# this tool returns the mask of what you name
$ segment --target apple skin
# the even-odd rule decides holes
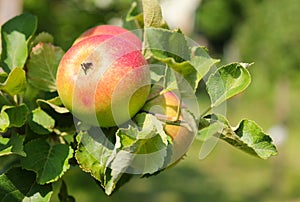
[[[99,35],[111,35],[113,36],[122,38],[127,40],[131,43],[137,46],[137,48],[142,49],[142,42],[136,35],[129,31],[121,27],[113,25],[99,25],[94,27],[93,27],[84,32],[77,38],[73,44],[74,45],[82,40],[83,40],[92,36]]]
[[[56,78],[57,91],[65,107],[70,110],[73,115],[87,124],[104,127],[111,127],[126,122],[141,109],[146,100],[150,90],[150,72],[147,66],[147,62],[138,48],[127,40],[109,35],[95,35],[82,40],[71,47],[64,55],[58,67]]]
[[[182,158],[182,157],[187,151],[193,141],[195,134],[193,131],[191,131],[186,127],[183,124],[177,125],[170,124],[170,122],[176,121],[177,115],[178,106],[180,105],[180,100],[176,94],[170,91],[163,94],[159,96],[155,96],[163,89],[158,87],[152,87],[150,94],[146,103],[143,107],[143,111],[145,111],[153,114],[163,121],[168,121],[164,125],[164,132],[172,138],[173,144],[173,152],[171,160],[170,165],[176,162]],[[182,113],[179,117],[179,121],[184,121],[185,119]],[[181,109],[185,107],[184,103],[181,103]]]

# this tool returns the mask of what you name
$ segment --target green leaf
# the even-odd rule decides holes
[[[222,133],[222,134],[221,138],[236,147],[243,150],[244,151],[253,155],[257,155],[259,157],[263,159],[265,159],[269,158],[269,157],[277,154],[277,151],[275,146],[272,142],[272,141],[271,137],[264,133],[261,127],[258,126],[254,121],[248,120],[242,120],[239,125],[234,131],[234,133],[233,134],[230,130],[228,131],[227,129],[226,133]]]
[[[77,138],[78,144],[78,148],[76,151],[75,156],[82,170],[89,173],[96,179],[100,182],[101,186],[105,188],[106,184],[106,174],[110,168],[107,167],[107,163],[108,159],[112,154],[114,148],[114,144],[109,137],[115,136],[111,133],[110,136],[105,136],[104,132],[99,128],[92,128],[87,131],[82,131],[78,134]]]
[[[176,75],[174,71],[171,70],[173,69],[168,68],[164,69],[166,70],[163,78],[163,84],[164,92],[166,92],[179,89],[178,83],[177,82]]]
[[[198,79],[200,80],[201,79],[208,73],[212,66],[219,62],[221,60],[217,59],[211,58],[207,51],[208,50],[204,47],[192,47],[191,50],[190,64],[196,69],[198,75]],[[197,80],[196,79],[197,85],[199,81]]]
[[[0,83],[4,83],[8,76],[9,75],[5,72],[0,72]],[[0,52],[0,54],[1,54],[1,53]]]
[[[7,129],[11,127],[20,127],[24,125],[27,120],[28,110],[27,106],[24,104],[20,104],[22,105],[14,106],[10,106],[6,105],[2,106],[1,112],[0,115],[0,132],[6,132]]]
[[[35,180],[36,176],[33,172],[27,171],[17,167],[10,170],[6,173],[0,175],[0,196],[1,202],[18,202],[22,201],[39,202],[46,202],[50,201],[52,193],[53,193],[51,185],[41,185],[37,184]]]
[[[28,107],[28,108],[32,110],[33,109],[37,107],[38,107],[37,100],[39,99],[48,100],[57,97],[57,92],[48,92],[40,90],[34,87],[29,83],[27,82],[26,90],[24,94],[23,93],[23,98],[24,104],[25,102]]]
[[[27,156],[21,160],[22,167],[28,170],[34,171],[37,175],[37,182],[40,184],[44,184],[56,181],[69,169],[70,165],[68,162],[71,157],[72,159],[73,153],[72,148],[67,145],[63,144],[49,144],[46,140],[42,139],[36,139],[29,142],[24,146],[24,150]]]
[[[166,158],[170,148],[168,138],[163,129],[163,124],[152,115],[143,113],[135,117],[139,127],[135,126],[130,126],[127,128],[121,128],[108,134],[100,128],[92,128],[87,131],[81,131],[77,137],[78,145],[75,156],[81,168],[85,171],[91,173],[92,176],[100,182],[100,184],[104,189],[106,194],[110,195],[124,183],[128,181],[132,174],[139,174],[140,175],[148,173],[152,174],[164,168],[167,164]],[[112,139],[116,136],[116,140]]]
[[[199,129],[197,137],[197,139],[201,141],[205,141],[209,139],[217,134],[223,130],[223,124],[218,123],[220,122],[214,122],[216,123],[211,123],[211,124],[203,128]]]
[[[1,64],[4,70],[8,73],[16,67],[23,67],[25,63],[28,56],[28,45],[29,41],[36,30],[37,26],[37,18],[30,14],[22,14],[15,17],[10,20],[3,25],[1,30],[2,44]]]
[[[10,138],[5,138],[0,136],[0,156],[8,155],[13,154],[21,155],[22,156],[26,156],[25,152],[23,150],[23,144],[25,137],[24,135],[20,135],[14,132]]]
[[[45,104],[49,106],[53,109],[58,113],[62,114],[67,113],[69,113],[69,110],[64,107],[59,96],[56,97],[49,100],[37,99],[37,104],[41,107]]]
[[[7,171],[15,167],[19,167],[20,165],[20,155],[16,155],[12,154],[13,155],[5,155],[0,157],[0,175],[4,173],[5,173],[9,172]]]
[[[5,82],[0,84],[0,90],[1,90],[12,96],[19,94],[24,93],[26,89],[26,78],[25,71],[21,68],[17,67],[13,69],[8,76],[8,77]]]
[[[0,132],[4,132],[8,129],[10,122],[9,123],[9,118],[8,114],[4,111],[1,111],[0,116]]]
[[[133,21],[135,25],[134,27],[142,28],[144,27],[144,23],[143,14],[139,11],[138,7],[138,3],[136,2],[132,2],[130,9],[127,14],[125,19],[124,26],[129,29],[130,29],[130,27],[128,23]]]
[[[147,28],[144,30],[145,36],[145,49],[151,52],[152,55],[157,59],[169,65],[169,66],[173,66],[177,63],[179,63],[190,59],[189,50],[185,36],[179,31],[181,30],[175,30],[173,31],[165,29],[157,28]]]
[[[41,42],[45,43],[49,43],[53,44],[54,42],[54,37],[50,34],[46,32],[42,32],[40,33],[34,38],[33,43],[35,45],[36,45]]]
[[[29,59],[27,63],[27,70],[28,82],[33,86],[38,89],[45,91],[54,92],[56,91],[56,74],[59,63],[61,59],[65,52],[59,47],[54,46],[48,43],[39,43],[33,48]]]
[[[231,127],[229,123],[224,116],[220,115],[210,115],[207,119],[205,124],[203,126],[199,131],[198,135],[198,139],[202,140],[206,140],[213,136],[217,137],[227,142],[237,148],[252,155],[256,156],[260,158],[265,159],[277,154],[276,146],[274,145],[270,136],[263,132],[262,128],[256,123],[253,121],[245,119],[241,121],[237,127]]]
[[[4,106],[2,107],[2,111],[5,111],[9,118],[9,127],[19,127],[23,126],[26,122],[27,120],[27,116],[29,112],[27,106],[24,104],[22,104],[18,106]]]
[[[38,134],[48,134],[53,131],[55,124],[55,120],[44,111],[40,108],[35,108],[30,115],[29,125],[32,130]]]
[[[165,168],[169,160],[170,148],[168,144],[168,138],[163,129],[162,123],[156,119],[156,117],[150,114],[141,113],[136,117],[141,126],[138,128],[131,126],[126,129],[119,129],[116,134],[116,144],[113,153],[110,157],[108,165],[111,169],[110,177],[105,187],[106,194],[110,195],[115,189],[119,181],[122,177],[124,173],[137,174],[142,175],[149,174],[153,174]]]
[[[45,131],[45,135],[46,133],[47,135],[48,131],[52,131],[59,135],[64,137],[64,139],[69,138],[68,143],[70,139],[71,140],[73,141],[73,136],[76,132],[76,129],[74,123],[74,118],[72,114],[64,107],[59,97],[54,97],[54,98],[47,100],[41,99],[37,99],[36,101],[38,106],[44,111],[48,114],[51,115],[51,119],[53,119],[55,123],[55,128],[51,128],[53,127],[53,125],[49,126],[47,131],[42,129],[41,128],[41,132]],[[37,124],[33,124],[31,125],[35,125]],[[41,127],[37,127],[35,128],[39,128]]]
[[[251,64],[233,63],[232,64],[226,65],[219,68],[215,73],[211,74],[206,84],[207,86],[207,91],[210,96],[212,104],[212,108],[217,106],[228,99],[240,93],[248,87],[251,81],[251,77],[250,74],[246,68]]]
[[[162,16],[162,12],[159,4],[157,0],[142,0],[143,13],[144,19],[144,26],[147,27],[154,27],[158,28],[163,27],[161,28],[166,28],[168,27]]]
[[[167,65],[173,69],[181,75],[194,90],[196,90],[200,81],[207,73],[213,65],[220,61],[210,57],[204,47],[190,47],[184,35],[178,30],[172,30],[153,28],[146,28],[145,31],[145,57],[152,57],[157,60]]]
[[[109,138],[105,136],[104,132],[99,128],[92,128],[87,131],[82,131],[78,134],[77,138],[78,142],[78,148],[76,151],[75,156],[81,168],[86,172],[90,172],[93,177],[103,183],[104,182],[107,160],[112,153],[114,146],[113,142]]]

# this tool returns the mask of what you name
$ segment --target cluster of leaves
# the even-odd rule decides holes
[[[123,128],[103,128],[91,127],[75,120],[72,115],[62,104],[56,91],[55,78],[58,65],[64,53],[61,48],[53,45],[53,37],[46,33],[36,34],[37,20],[35,16],[28,14],[23,14],[12,19],[3,25],[1,31],[2,42],[1,65],[3,71],[0,75],[0,103],[1,107],[0,120],[0,195],[1,201],[49,201],[53,192],[52,183],[62,179],[65,172],[73,166],[79,166],[84,171],[89,172],[99,183],[108,196],[135,175],[142,176],[150,176],[163,170],[169,162],[169,157],[172,150],[172,140],[165,134],[163,122],[150,113],[140,112],[133,118],[134,124],[129,124]],[[226,100],[246,89],[250,82],[250,75],[247,69],[248,64],[236,63],[226,65],[212,71],[212,67],[219,61],[210,57],[204,47],[191,47],[179,30],[169,30],[167,25],[162,18],[159,5],[156,1],[143,0],[143,13],[139,12],[137,4],[133,3],[126,20],[144,29],[144,55],[151,62],[166,66],[165,70],[172,69],[185,79],[195,92],[203,77],[208,75],[207,86],[207,91],[211,98],[211,104],[206,111],[199,115],[183,110],[186,114],[192,131],[196,131],[198,139],[204,140],[216,137],[221,138],[236,147],[249,153],[265,159],[277,153],[270,137],[253,121],[244,120],[234,129],[223,115],[210,113],[213,108],[217,107]],[[157,72],[152,70],[152,79],[164,86],[164,91],[177,90],[184,94],[186,89],[177,75],[172,71]],[[59,197],[61,201],[70,201],[74,200],[67,192],[65,184],[62,180]]]

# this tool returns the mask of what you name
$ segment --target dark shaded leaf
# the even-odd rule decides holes
[[[46,202],[50,201],[51,196],[53,192],[51,184],[45,185],[40,185],[35,182],[36,177],[34,172],[27,171],[20,168],[14,168],[5,173],[0,176],[0,196],[1,202],[18,202],[22,201],[39,202]]]
[[[21,155],[22,156],[26,156],[26,154],[23,150],[23,143],[25,139],[25,137],[24,135],[20,135],[14,132],[10,138],[5,138],[0,136],[0,156],[8,155],[13,154]]]
[[[42,139],[35,139],[25,144],[24,150],[27,156],[21,160],[22,167],[28,170],[34,171],[37,175],[37,182],[40,184],[44,184],[56,181],[68,170],[70,166],[68,162],[73,156],[73,152],[72,148],[67,145],[63,144],[49,144],[46,140]]]

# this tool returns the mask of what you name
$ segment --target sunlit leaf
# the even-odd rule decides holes
[[[8,129],[10,122],[9,123],[9,118],[8,114],[4,111],[1,111],[0,116],[0,132],[4,132]]]
[[[4,83],[0,83],[0,90],[1,90],[7,93],[11,96],[12,96],[23,93],[26,89],[26,79],[25,72],[22,68],[16,67],[11,71],[6,80]]]
[[[153,115],[147,114],[142,114],[137,117],[137,122],[141,123],[139,129],[130,125],[128,128],[119,128],[116,132],[116,142],[113,141],[114,134],[107,134],[99,128],[92,128],[87,131],[82,131],[79,135],[77,139],[79,143],[75,156],[81,168],[86,172],[90,172],[93,177],[98,180],[100,184],[104,189],[106,194],[109,195],[113,193],[122,184],[129,180],[131,175],[134,174],[142,175],[148,173],[153,173],[163,169],[167,162],[166,160],[168,145],[168,140],[167,136],[164,132],[162,123],[156,119]]]
[[[26,122],[27,120],[27,116],[29,112],[27,106],[24,104],[22,104],[18,106],[4,106],[2,107],[2,111],[5,111],[7,114],[9,118],[9,127],[19,127],[23,126]]]
[[[208,73],[212,66],[219,62],[221,60],[217,59],[211,58],[207,51],[208,50],[204,47],[193,47],[191,50],[191,55],[190,64],[195,68],[198,75],[198,78],[201,79]]]
[[[130,23],[128,22],[134,22],[134,28],[142,28],[144,27],[144,23],[143,14],[139,11],[138,7],[138,3],[137,2],[133,2],[126,16],[125,20],[124,25],[126,28],[130,28],[128,24]]]
[[[207,91],[210,96],[212,104],[213,107],[217,106],[228,99],[240,93],[248,87],[251,81],[251,77],[249,72],[248,71],[244,66],[246,64],[236,63],[231,63],[233,64],[226,65],[219,68],[215,73],[211,74],[206,84],[207,88]],[[249,63],[247,66],[250,65]]]
[[[35,32],[37,27],[37,18],[30,14],[22,14],[15,17],[8,21],[3,25],[1,30],[2,44],[1,65],[6,72],[10,72],[13,68],[18,67],[23,67],[25,63],[28,56],[28,43],[32,36]]]
[[[253,121],[245,119],[241,121],[237,127],[231,127],[225,116],[219,115],[211,115],[208,116],[205,124],[202,124],[202,128],[199,131],[198,135],[198,139],[205,141],[210,138],[214,136],[226,141],[227,142],[237,148],[252,155],[256,156],[260,158],[265,159],[277,154],[276,148],[270,136],[264,132],[258,124]]]
[[[39,43],[33,48],[29,59],[27,63],[27,71],[28,81],[31,85],[40,90],[52,92],[56,91],[56,74],[59,63],[61,59],[65,52],[59,47],[54,46],[49,43]]]
[[[105,187],[105,192],[109,195],[113,192],[124,173],[143,175],[148,174],[152,174],[158,172],[166,167],[169,151],[167,136],[163,129],[162,123],[157,120],[154,116],[150,114],[139,114],[138,121],[142,122],[142,127],[140,129],[130,126],[126,129],[119,129],[116,134],[117,135],[116,144],[113,152],[109,160],[109,167],[111,168],[110,177]]]
[[[52,43],[53,45],[54,41],[54,37],[50,34],[46,32],[42,32],[40,33],[36,36],[35,37],[33,41],[34,46],[35,45],[41,42],[46,43]]]
[[[186,83],[189,84],[192,89],[196,90],[201,79],[207,74],[211,67],[219,61],[210,57],[205,48],[201,47],[190,47],[184,35],[178,30],[172,30],[153,28],[146,28],[145,31],[145,51],[146,49],[145,57],[152,57],[161,62],[165,64],[174,70],[178,73],[184,78]]]
[[[176,65],[177,65],[177,63],[183,62],[190,59],[189,52],[189,48],[187,44],[187,42],[184,35],[178,30],[171,31],[171,30],[164,29],[158,28],[147,28],[144,30],[145,34],[145,49],[146,49],[151,52],[152,55],[156,58],[172,67]]]
[[[143,0],[142,2],[144,21],[144,26],[147,27],[154,27],[158,28],[162,27],[167,28],[167,25],[162,16],[162,12],[158,1],[156,0]]]
[[[166,68],[165,70],[166,70],[163,79],[164,77],[163,84],[164,91],[170,91],[179,89],[177,81],[175,72],[170,68]]]
[[[105,187],[106,183],[106,178],[107,166],[107,161],[109,157],[110,157],[112,153],[114,148],[114,144],[110,138],[112,138],[114,134],[109,134],[112,136],[105,136],[105,133],[99,128],[92,128],[87,131],[82,131],[78,134],[77,138],[78,144],[78,148],[76,151],[75,156],[82,170],[86,172],[91,173],[92,176],[99,181],[102,187]]]
[[[65,113],[69,113],[69,110],[64,107],[62,103],[60,98],[59,97],[55,97],[55,98],[49,100],[37,99],[37,103],[40,107],[45,104],[49,106],[54,109],[57,113],[63,114]]]
[[[221,138],[223,139],[237,148],[241,149],[246,152],[257,156],[263,159],[266,159],[272,156],[277,154],[277,151],[275,145],[274,145],[270,136],[264,133],[261,127],[257,125],[258,124],[253,121],[249,120],[242,120],[236,129],[235,129],[233,135],[232,133],[227,131],[223,132]]]
[[[29,125],[33,131],[39,134],[47,134],[53,131],[55,125],[55,121],[53,118],[40,108],[35,108],[30,115]]]

